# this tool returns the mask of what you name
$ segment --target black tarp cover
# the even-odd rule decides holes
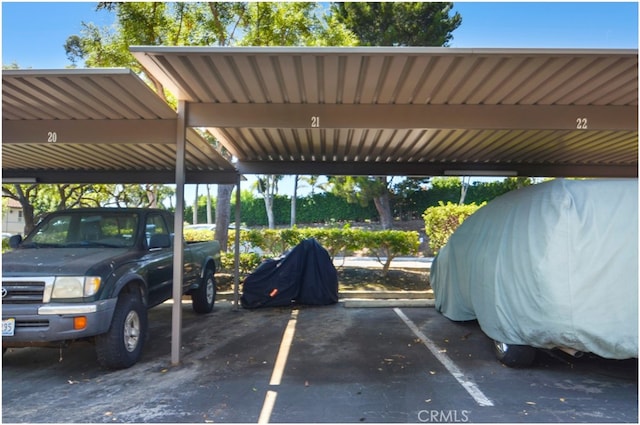
[[[245,280],[243,285],[242,306],[249,309],[261,307],[288,306],[293,303],[309,305],[326,305],[338,303],[338,283],[337,272],[327,251],[314,239],[305,239],[284,256],[278,259],[270,259],[265,261],[252,273]]]

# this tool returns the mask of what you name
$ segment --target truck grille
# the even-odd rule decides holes
[[[3,279],[2,286],[2,304],[33,304],[42,303],[46,284],[46,280],[28,279]]]

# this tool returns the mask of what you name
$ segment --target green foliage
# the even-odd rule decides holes
[[[184,229],[183,234],[184,238],[186,242],[195,242],[210,241],[215,240],[213,231],[205,229]]]
[[[364,176],[333,176],[329,178],[332,193],[345,199],[350,203],[358,203],[365,208],[374,198],[382,195],[388,192],[387,178]]]
[[[259,254],[251,252],[245,253],[241,252],[239,256],[239,272],[242,274],[248,274],[255,270],[260,264],[262,260],[261,256]],[[235,263],[235,254],[232,252],[223,252],[220,257],[221,267],[222,270],[228,273],[233,272]]]
[[[419,247],[419,236],[417,232],[413,231],[381,230],[383,231],[367,232],[363,231],[359,236],[359,242],[369,253],[376,257],[383,266],[383,276],[387,275],[391,262],[395,258],[402,255],[416,255]]]
[[[297,221],[301,223],[317,223],[360,222],[377,218],[376,208],[372,205],[363,207],[358,204],[350,204],[345,199],[330,193],[323,192],[297,199]],[[268,225],[264,202],[261,198],[254,197],[250,191],[243,191],[241,195],[241,224],[251,227]],[[275,195],[273,210],[276,225],[287,225],[290,221],[291,202],[287,196]],[[198,223],[206,223],[206,203],[203,196],[198,202]],[[185,211],[185,218],[189,220],[192,216],[192,206],[186,206]],[[212,207],[215,211],[215,202],[212,202]],[[232,202],[232,211],[234,208],[235,202]]]
[[[427,208],[423,215],[425,223],[425,231],[429,238],[429,245],[435,254],[446,244],[450,236],[465,219],[487,203],[485,202],[479,205],[474,204],[462,205],[454,204],[450,202],[445,203],[439,201],[439,206]]]
[[[331,258],[335,258],[340,253],[344,254],[355,251],[363,251],[375,256],[384,264],[382,258],[386,258],[385,274],[392,259],[400,255],[416,255],[419,246],[418,233],[392,230],[378,231],[355,229],[346,226],[342,228],[304,228],[251,230],[241,232],[241,240],[244,239],[246,243],[263,251],[266,257],[277,257],[291,249],[305,239],[314,238],[328,251]]]
[[[9,246],[9,238],[2,238],[2,253],[9,251],[11,249]]]
[[[361,45],[370,46],[447,46],[452,37],[452,33],[461,23],[462,19],[457,11],[453,16],[449,16],[453,4],[441,2],[340,2],[333,4],[332,10],[338,21],[342,23],[358,37]]]
[[[348,46],[357,44],[357,38],[348,30],[344,24],[324,13],[316,2],[249,2],[246,11],[242,17],[242,26],[245,31],[244,36],[238,44],[248,46]]]

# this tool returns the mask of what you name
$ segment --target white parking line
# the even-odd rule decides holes
[[[479,406],[485,407],[494,405],[492,401],[484,395],[477,385],[466,378],[464,374],[452,360],[415,325],[399,308],[394,308],[395,312],[422,342],[425,346],[441,363],[449,372],[471,396]]]
[[[292,310],[290,319],[284,332],[274,366],[269,384],[273,386],[277,386],[281,384],[282,378],[287,362],[290,349],[294,338],[299,310]],[[278,393],[269,389],[266,394],[265,399],[258,421],[259,424],[266,424],[270,422],[270,418],[275,404]]]
[[[282,377],[287,361],[290,349],[294,336],[299,310],[293,310],[291,313],[291,317],[285,330],[283,336],[270,381],[269,385],[280,385]]]
[[[277,396],[277,392],[273,391],[267,391],[261,412],[258,420],[258,424],[268,424],[270,420],[271,415]]]

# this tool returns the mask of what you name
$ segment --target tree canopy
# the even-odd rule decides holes
[[[338,21],[342,23],[357,36],[361,45],[366,46],[447,46],[452,38],[452,32],[462,23],[462,18],[458,12],[450,16],[453,3],[441,2],[339,2],[333,4],[332,11]]]

